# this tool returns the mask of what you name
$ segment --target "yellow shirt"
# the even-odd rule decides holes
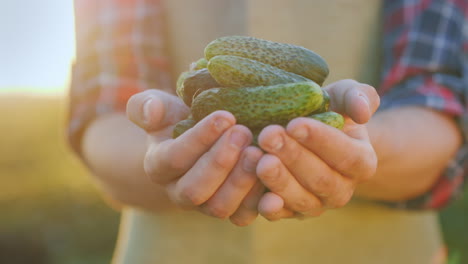
[[[195,264],[225,263],[245,264],[305,263],[390,264],[428,264],[433,254],[442,244],[436,214],[431,212],[411,212],[388,209],[369,202],[353,201],[344,208],[330,211],[317,218],[302,220],[289,219],[271,223],[259,217],[250,227],[236,227],[229,222],[208,217],[196,212],[163,213],[158,215],[131,209],[125,211],[115,263],[136,264],[156,263]],[[326,83],[346,78],[350,78],[373,85],[377,85],[379,64],[379,33],[381,1],[372,0],[210,0],[165,0],[169,37],[175,73],[186,71],[190,63],[202,57],[205,45],[216,37],[227,35],[249,35],[274,41],[297,44],[319,53],[328,62],[331,71]]]

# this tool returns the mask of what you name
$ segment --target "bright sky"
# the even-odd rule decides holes
[[[40,93],[47,92],[53,93],[65,91],[69,78],[70,63],[75,54],[73,4],[72,0],[0,0],[0,92],[11,91],[31,91]]]

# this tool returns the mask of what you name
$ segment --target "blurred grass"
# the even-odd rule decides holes
[[[0,219],[0,263],[10,263],[15,264],[26,263],[95,264],[109,263],[115,242],[119,219],[119,215],[103,202],[88,173],[78,160],[73,156],[65,143],[65,111],[66,107],[64,98],[16,94],[0,94],[0,207],[2,211]]]
[[[468,264],[468,185],[465,185],[465,192],[461,199],[454,202],[448,207],[444,209],[440,212],[440,220],[442,227],[444,236],[449,252],[451,258],[449,264]]]
[[[19,264],[25,263],[76,264],[96,264],[109,263],[114,246],[118,227],[118,213],[109,208],[102,200],[87,171],[71,153],[65,143],[65,116],[66,105],[65,98],[15,94],[0,94],[0,207],[2,211],[0,219],[0,263]],[[468,264],[468,194],[440,213],[445,238],[452,257],[450,264]]]

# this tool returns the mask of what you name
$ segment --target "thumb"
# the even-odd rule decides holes
[[[189,109],[178,97],[163,91],[152,89],[133,95],[129,100],[127,104],[127,111],[126,111],[128,119],[143,129],[149,132],[153,132],[174,124],[187,117],[189,113]]]
[[[343,80],[336,82],[329,85],[324,88],[330,96],[330,108],[334,111],[347,115],[355,122],[361,124],[368,122],[371,117],[380,105],[380,98],[374,87],[352,80]]]

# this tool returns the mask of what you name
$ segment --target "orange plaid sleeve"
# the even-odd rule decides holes
[[[69,96],[68,140],[73,150],[80,154],[81,138],[88,124],[94,119],[100,115],[113,112],[124,112],[127,101],[133,94],[152,88],[166,90],[171,93],[172,85],[164,33],[164,19],[160,0],[74,0],[75,14],[76,48],[76,60],[72,69],[72,78]]]

